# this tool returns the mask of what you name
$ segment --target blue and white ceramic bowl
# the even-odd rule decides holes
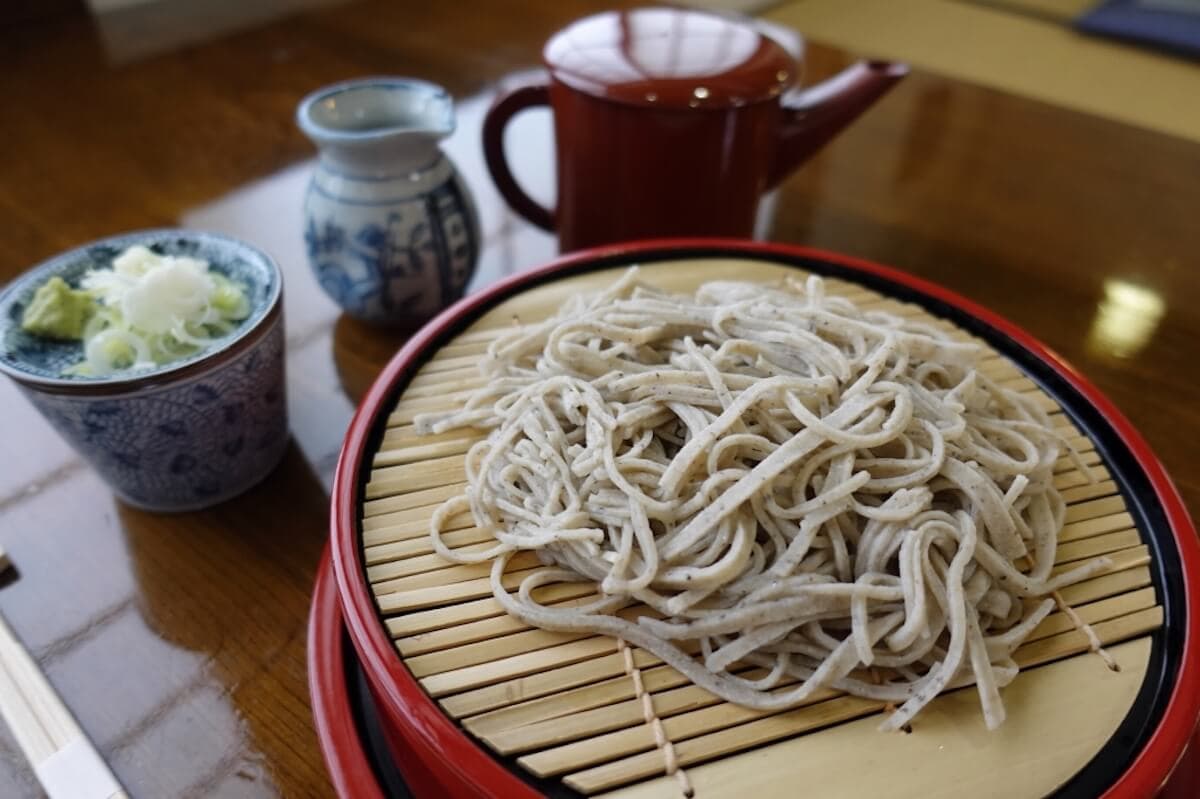
[[[281,270],[268,256],[245,243],[213,234],[174,228],[130,233],[90,243],[50,259],[17,278],[0,292],[0,371],[12,378],[36,407],[127,503],[154,511],[188,511],[210,506],[239,494],[263,479],[281,459],[288,440],[284,366],[284,337]],[[38,287],[55,275],[75,286],[86,269],[110,265],[114,257],[136,243],[160,254],[195,256],[246,288],[252,311],[234,332],[193,356],[151,370],[101,378],[63,377],[62,370],[82,358],[82,344],[36,337],[21,329],[22,313]]]

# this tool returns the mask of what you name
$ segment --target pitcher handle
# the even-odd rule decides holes
[[[555,229],[554,213],[530,197],[518,184],[505,157],[503,146],[503,136],[507,125],[516,114],[531,107],[550,104],[549,86],[542,82],[521,86],[500,97],[487,113],[483,126],[483,144],[486,163],[490,173],[499,191],[512,208],[536,226],[551,232]]]

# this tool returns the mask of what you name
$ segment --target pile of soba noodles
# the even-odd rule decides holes
[[[826,295],[821,278],[773,285],[713,281],[684,297],[646,286],[632,269],[599,295],[575,298],[550,320],[515,328],[494,340],[480,366],[488,381],[459,412],[418,416],[417,429],[430,433],[468,426],[491,431],[467,454],[468,489],[436,510],[431,531],[437,552],[457,562],[492,562],[494,596],[509,613],[544,630],[605,633],[650,651],[714,695],[751,708],[771,710],[800,705],[825,688],[893,704],[884,728],[899,729],[944,689],[975,683],[989,728],[1005,718],[998,690],[1017,675],[1013,652],[1054,607],[1053,592],[1104,567],[1103,559],[1051,576],[1065,507],[1051,476],[1065,445],[1034,402],[993,382],[980,369],[986,351],[936,328]],[[455,552],[439,539],[449,520],[468,511],[496,540],[486,551]],[[579,580],[597,587],[592,600],[554,605],[538,603],[534,588]],[[511,594],[500,582],[510,558],[521,550],[536,550],[542,563]],[[616,615],[630,605],[646,611]]]

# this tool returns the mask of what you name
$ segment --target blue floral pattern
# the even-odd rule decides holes
[[[37,266],[0,291],[0,371],[13,378],[33,404],[120,495],[133,504],[155,510],[180,511],[205,507],[246,490],[265,476],[280,459],[288,441],[284,375],[281,274],[271,259],[248,244],[216,234],[178,229],[160,229],[123,234],[69,250]],[[109,265],[117,255],[135,243],[160,253],[198,257],[244,288],[252,311],[236,330],[193,355],[149,370],[98,377],[63,376],[63,368],[79,361],[84,353],[80,341],[55,341],[26,333],[20,325],[24,310],[37,288],[53,275],[75,285],[88,269]]]
[[[51,423],[96,468],[117,493],[132,504],[159,511],[183,511],[207,506],[240,493],[267,475],[281,458],[289,440],[284,377],[284,332],[281,318],[276,319],[267,333],[245,351],[196,376],[130,394],[94,396],[45,393],[23,387],[27,396]]]
[[[412,192],[405,177],[390,181],[357,180],[319,165],[306,199],[305,239],[310,264],[322,288],[349,314],[368,322],[413,324],[425,321],[461,296],[473,272],[479,253],[478,221],[467,191],[444,155],[427,172],[436,176]],[[341,190],[335,193],[328,190],[331,185]]]

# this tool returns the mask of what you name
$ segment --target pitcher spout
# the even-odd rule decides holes
[[[454,101],[443,88],[420,80],[393,78],[367,78],[328,86],[309,95],[298,106],[296,116],[298,127],[317,145],[323,159],[357,174],[401,173],[412,170],[437,157],[439,141],[452,133],[455,127]]]
[[[896,84],[909,70],[907,65],[880,61],[862,61],[817,85],[785,96],[783,104],[784,121],[780,127],[771,169],[768,178],[768,188],[773,188]]]

